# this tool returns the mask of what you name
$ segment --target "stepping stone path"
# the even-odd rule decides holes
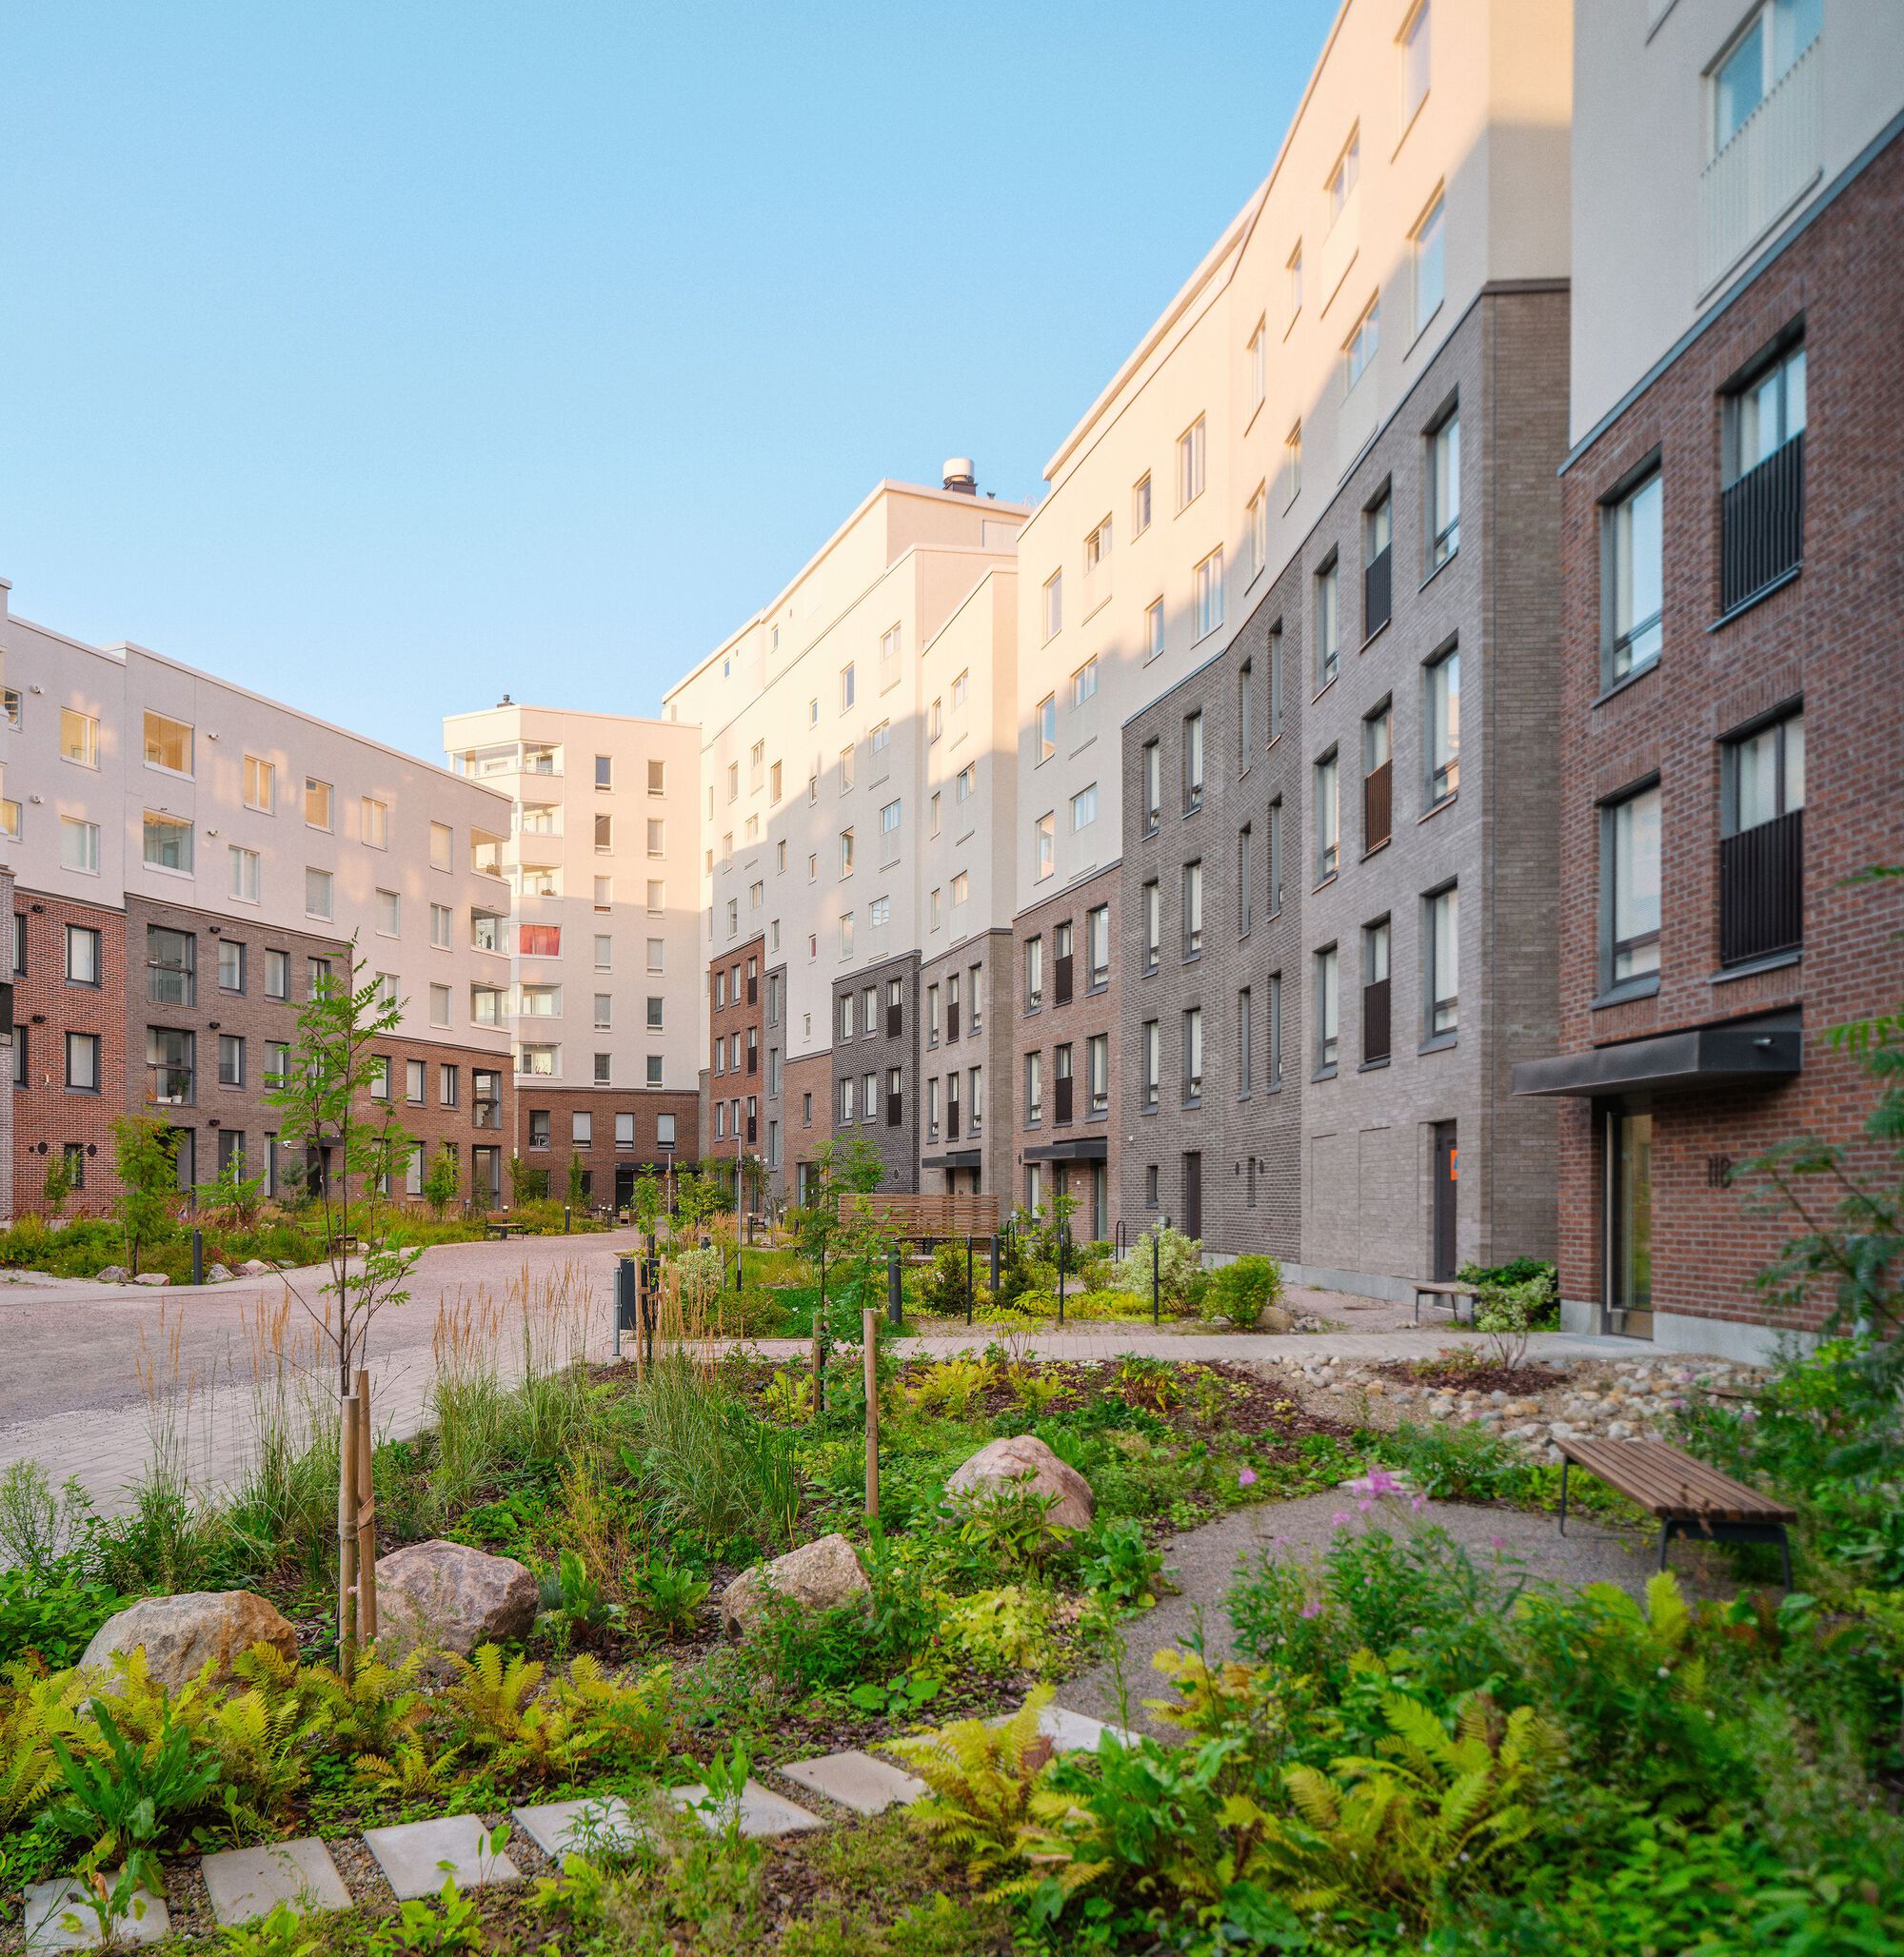
[[[454,1880],[460,1889],[521,1880],[521,1872],[506,1854],[489,1851],[489,1831],[477,1816],[464,1815],[367,1830],[364,1836],[400,1901],[437,1895],[446,1877]]]
[[[635,1825],[626,1803],[619,1796],[576,1799],[514,1809],[513,1821],[558,1868],[567,1854],[581,1852],[590,1844],[626,1852],[645,1832]]]
[[[742,1834],[754,1837],[768,1837],[823,1828],[823,1821],[750,1777],[745,1783],[740,1799],[739,1824]],[[702,1783],[668,1789],[668,1799],[683,1809],[691,1809],[709,1831],[718,1831],[724,1825],[724,1814],[695,1806],[707,1798],[707,1790]]]
[[[306,1838],[287,1843],[208,1854],[200,1864],[218,1923],[234,1924],[258,1919],[283,1902],[295,1910],[347,1908],[352,1899],[324,1841]],[[473,1814],[366,1830],[364,1839],[400,1901],[434,1897],[450,1877],[462,1890],[522,1880],[522,1872],[506,1853],[489,1851],[490,1829]],[[781,1770],[785,1777],[853,1812],[869,1817],[921,1798],[928,1789],[919,1778],[866,1751],[851,1749],[792,1763]],[[512,1821],[551,1861],[559,1863],[586,1840],[626,1848],[644,1832],[620,1795],[516,1808]],[[36,1952],[93,1948],[100,1941],[78,1882],[69,1879],[31,1884],[26,1891],[26,1949]],[[821,1817],[749,1777],[739,1800],[741,1833],[763,1838],[823,1829]],[[1053,1705],[1042,1714],[1040,1730],[1059,1751],[1094,1750],[1106,1731],[1130,1742],[1123,1730]],[[145,1912],[115,1927],[122,1943],[157,1943],[170,1932],[166,1900],[141,1891]],[[707,1789],[696,1784],[667,1789],[667,1799],[717,1832],[724,1817],[700,1807]],[[69,1912],[79,1917],[76,1932],[63,1926]]]
[[[324,1842],[313,1837],[277,1845],[220,1851],[204,1856],[201,1867],[216,1919],[222,1925],[245,1923],[268,1914],[282,1902],[302,1915],[307,1909],[337,1909],[349,1908],[350,1896]]]
[[[87,1949],[98,1947],[97,1916],[85,1905],[85,1890],[76,1879],[54,1879],[27,1886],[25,1914],[26,1947],[30,1952]],[[112,1926],[120,1943],[157,1943],[169,1933],[169,1917],[165,1900],[143,1889],[136,1893],[132,1911]],[[65,1922],[69,1913],[78,1920],[70,1929]],[[119,1870],[107,1874],[108,1884],[116,1882]]]
[[[927,1792],[925,1783],[889,1763],[858,1749],[792,1763],[780,1769],[783,1776],[862,1815],[870,1817],[896,1806],[908,1805]]]

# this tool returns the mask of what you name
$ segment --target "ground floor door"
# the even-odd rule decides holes
[[[617,1164],[614,1173],[614,1207],[618,1212],[629,1207],[633,1201],[637,1176],[637,1167],[632,1164]]]
[[[1458,1267],[1458,1151],[1457,1126],[1454,1122],[1435,1123],[1433,1149],[1433,1278],[1437,1281],[1452,1281]]]
[[[500,1203],[502,1195],[502,1168],[500,1148],[488,1145],[472,1147],[472,1196],[478,1208],[492,1207]]]
[[[1182,1164],[1183,1216],[1181,1226],[1182,1234],[1193,1239],[1200,1239],[1202,1233],[1202,1158],[1200,1151],[1183,1154]]]
[[[1649,1113],[1614,1109],[1606,1114],[1604,1178],[1604,1246],[1606,1330],[1614,1334],[1646,1338],[1654,1336],[1651,1257],[1653,1116]]]

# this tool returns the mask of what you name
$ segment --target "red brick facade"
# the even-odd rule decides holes
[[[588,1179],[587,1199],[591,1208],[623,1207],[629,1201],[636,1176],[645,1166],[665,1173],[671,1163],[689,1167],[699,1159],[699,1100],[694,1091],[583,1089],[547,1089],[531,1082],[517,1083],[514,1143],[523,1162],[546,1171],[550,1195],[560,1201],[566,1193],[569,1158],[579,1155]],[[672,1142],[664,1146],[659,1126],[665,1116],[673,1118]],[[586,1117],[587,1141],[576,1141],[576,1117]]]
[[[802,1167],[813,1163],[834,1134],[832,1105],[832,1053],[827,1050],[785,1062],[784,1124],[785,1199],[791,1204],[802,1199]]]
[[[762,1107],[765,1092],[764,939],[758,935],[709,964],[710,1037],[707,1082],[708,1117],[702,1130],[701,1147],[711,1159],[731,1161],[738,1146],[764,1156],[765,1132]]]
[[[1896,1006],[1904,890],[1845,883],[1864,867],[1904,859],[1904,661],[1897,631],[1904,605],[1904,483],[1895,459],[1904,398],[1894,323],[1904,315],[1904,144],[1895,143],[1870,166],[1570,465],[1563,479],[1566,641],[1561,714],[1560,1049],[1564,1054],[1781,1012],[1802,1014],[1802,1072],[1777,1084],[1653,1095],[1652,1295],[1655,1313],[1765,1323],[1752,1279],[1793,1231],[1787,1218],[1757,1214],[1731,1171],[1780,1139],[1807,1133],[1854,1146],[1875,1096],[1867,1076],[1823,1042],[1833,1024]],[[1803,703],[1803,946],[1801,959],[1740,977],[1720,969],[1719,877],[1724,742],[1762,716]],[[1802,570],[1778,589],[1722,620],[1719,588],[1721,448],[1725,396],[1781,338],[1801,333],[1806,353]],[[1652,669],[1601,696],[1602,501],[1656,452],[1663,488],[1663,644]],[[1609,800],[1653,777],[1661,789],[1660,966],[1657,995],[1594,1006],[1605,981],[1600,907],[1602,810]],[[1561,1295],[1595,1304],[1603,1297],[1605,1206],[1602,1105],[1574,1097],[1561,1102]]]

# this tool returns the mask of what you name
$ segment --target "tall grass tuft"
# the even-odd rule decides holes
[[[244,1319],[251,1377],[251,1459],[229,1510],[228,1523],[261,1564],[290,1562],[313,1582],[324,1575],[335,1545],[339,1462],[337,1403],[328,1374],[328,1347],[324,1328],[296,1314],[288,1288],[275,1302],[260,1296]]]

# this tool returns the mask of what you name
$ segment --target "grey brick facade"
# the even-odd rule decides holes
[[[1013,1051],[1011,1026],[1012,934],[1000,928],[969,939],[921,968],[921,1065],[923,1104],[919,1189],[994,1193],[1013,1201]],[[928,1125],[935,1081],[938,1085],[941,1118],[937,1134]],[[980,1097],[975,1107],[972,1090],[974,1070],[979,1070]],[[950,1084],[955,1075],[960,1082],[956,1097]]]
[[[885,1166],[884,1187],[907,1192],[918,1188],[920,1122],[919,1095],[919,961],[917,952],[907,952],[834,981],[832,992],[832,1125],[843,1143],[857,1136],[873,1143]],[[842,1086],[852,1081],[853,1117],[846,1119]],[[875,1082],[874,1106],[865,1107],[865,1083],[869,1077]],[[864,1022],[868,996],[874,1008],[870,1031]],[[843,1003],[851,1000],[850,1031]]]

